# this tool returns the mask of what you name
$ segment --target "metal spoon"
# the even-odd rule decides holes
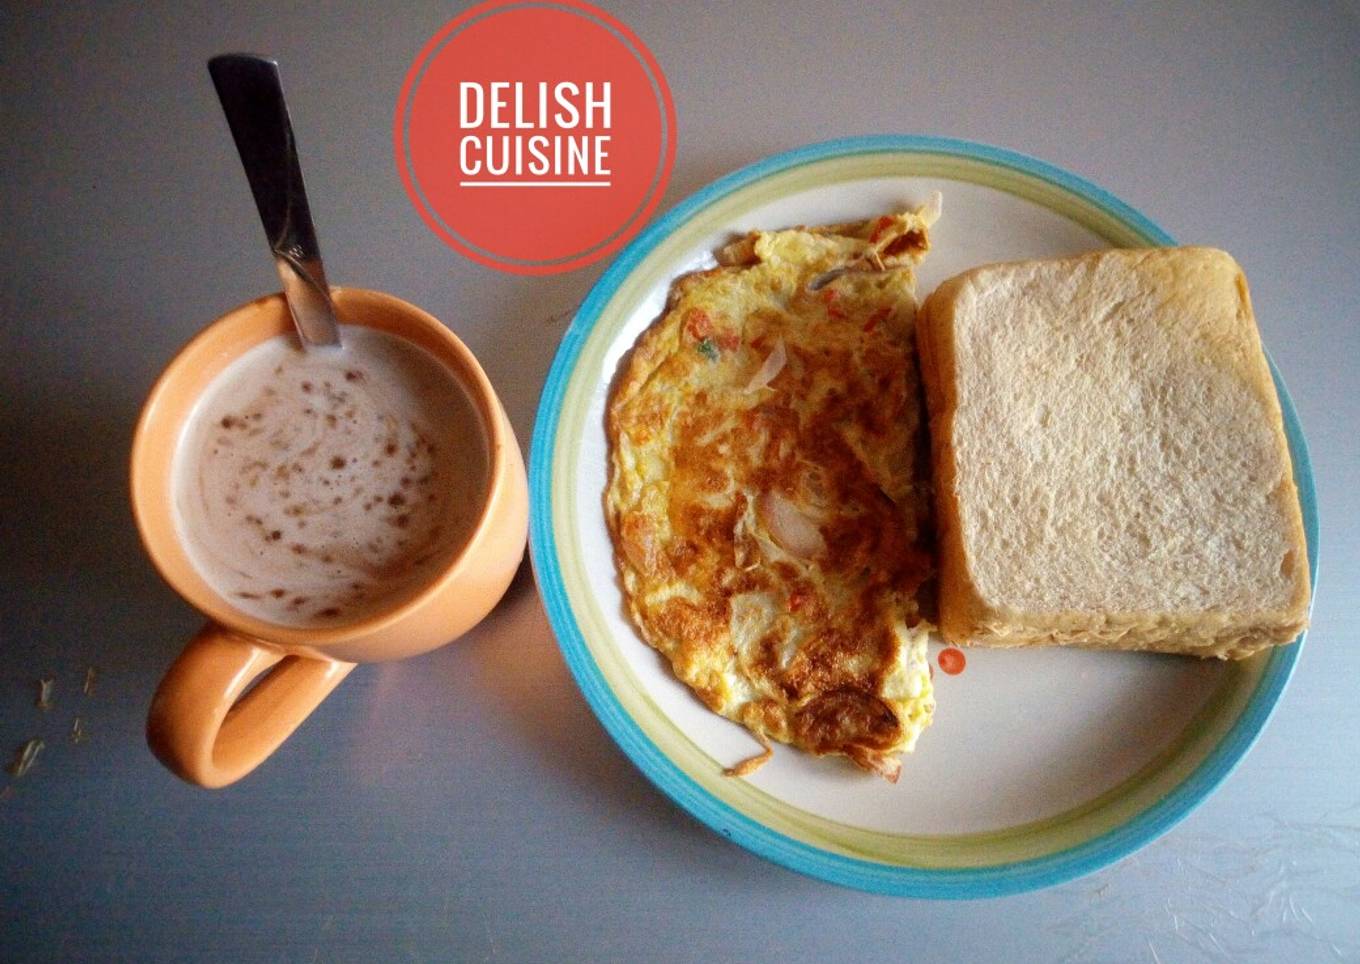
[[[338,324],[326,279],[297,156],[295,142],[276,61],[248,54],[225,54],[211,58],[208,67],[241,158],[283,285],[283,292],[304,347],[340,344]]]

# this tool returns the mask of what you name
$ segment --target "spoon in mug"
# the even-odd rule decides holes
[[[208,67],[243,164],[283,286],[284,295],[304,348],[340,345],[338,325],[323,266],[303,182],[293,134],[276,61],[248,54],[225,54],[211,58]]]

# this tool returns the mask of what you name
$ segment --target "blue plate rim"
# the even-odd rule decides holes
[[[1274,649],[1260,681],[1231,729],[1203,761],[1171,793],[1124,824],[1069,849],[1026,860],[979,867],[937,869],[884,864],[826,851],[772,830],[712,796],[671,762],[618,703],[590,654],[567,597],[558,562],[551,515],[551,470],[562,397],[588,336],[614,293],[646,256],[696,213],[747,185],[795,167],[839,157],[886,152],[940,154],[984,161],[1047,181],[1078,196],[1133,227],[1158,244],[1174,245],[1174,238],[1146,216],[1096,184],[1029,155],[983,143],[930,135],[867,135],[819,142],[772,155],[716,180],[673,207],[628,245],[591,289],[561,341],[541,394],[531,441],[529,471],[531,503],[530,554],[547,615],[569,669],[600,723],[634,764],[666,795],[706,826],[756,854],[795,871],[832,883],[877,894],[928,899],[973,899],[1003,896],[1057,885],[1102,869],[1157,839],[1203,803],[1244,758],[1265,728],[1296,667],[1306,632],[1293,644]],[[1311,579],[1316,588],[1319,528],[1311,459],[1293,402],[1269,352],[1266,357],[1279,395],[1304,520]]]

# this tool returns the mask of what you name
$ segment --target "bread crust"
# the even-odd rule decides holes
[[[1191,654],[1204,657],[1243,658],[1270,646],[1294,641],[1307,624],[1310,596],[1306,543],[1280,407],[1256,328],[1245,277],[1227,253],[1207,248],[1108,250],[1049,262],[1013,262],[977,267],[945,281],[930,296],[917,314],[917,341],[929,418],[940,567],[939,627],[950,643],[1003,647],[1049,645]],[[982,296],[1013,279],[1057,278],[1093,270],[1136,273],[1166,269],[1172,278],[1194,278],[1207,271],[1218,284],[1229,270],[1235,279],[1235,316],[1222,323],[1223,356],[1213,360],[1259,402],[1269,426],[1276,457],[1283,462],[1282,478],[1267,495],[1282,527],[1278,535],[1288,547],[1281,565],[1280,597],[1274,605],[1223,605],[1212,599],[1200,606],[1173,605],[1118,608],[1038,607],[1022,602],[1023,595],[980,587],[978,547],[969,545],[964,519],[971,507],[960,483],[960,457],[956,436],[962,380],[976,372],[960,372],[959,327]],[[1063,553],[1063,544],[1044,544],[1047,553]],[[1226,564],[1223,579],[1234,577]],[[1198,347],[1186,344],[1188,355]]]

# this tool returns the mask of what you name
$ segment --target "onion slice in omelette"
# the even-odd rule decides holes
[[[918,592],[933,570],[929,536],[929,481],[923,413],[913,340],[915,282],[912,266],[925,255],[938,203],[857,223],[749,234],[721,250],[717,266],[676,280],[664,315],[646,330],[621,364],[606,410],[610,463],[605,508],[627,610],[644,640],[668,659],[675,674],[712,710],[747,727],[764,746],[773,739],[818,755],[840,755],[893,781],[935,709]],[[738,764],[727,772],[744,775],[755,766]]]

